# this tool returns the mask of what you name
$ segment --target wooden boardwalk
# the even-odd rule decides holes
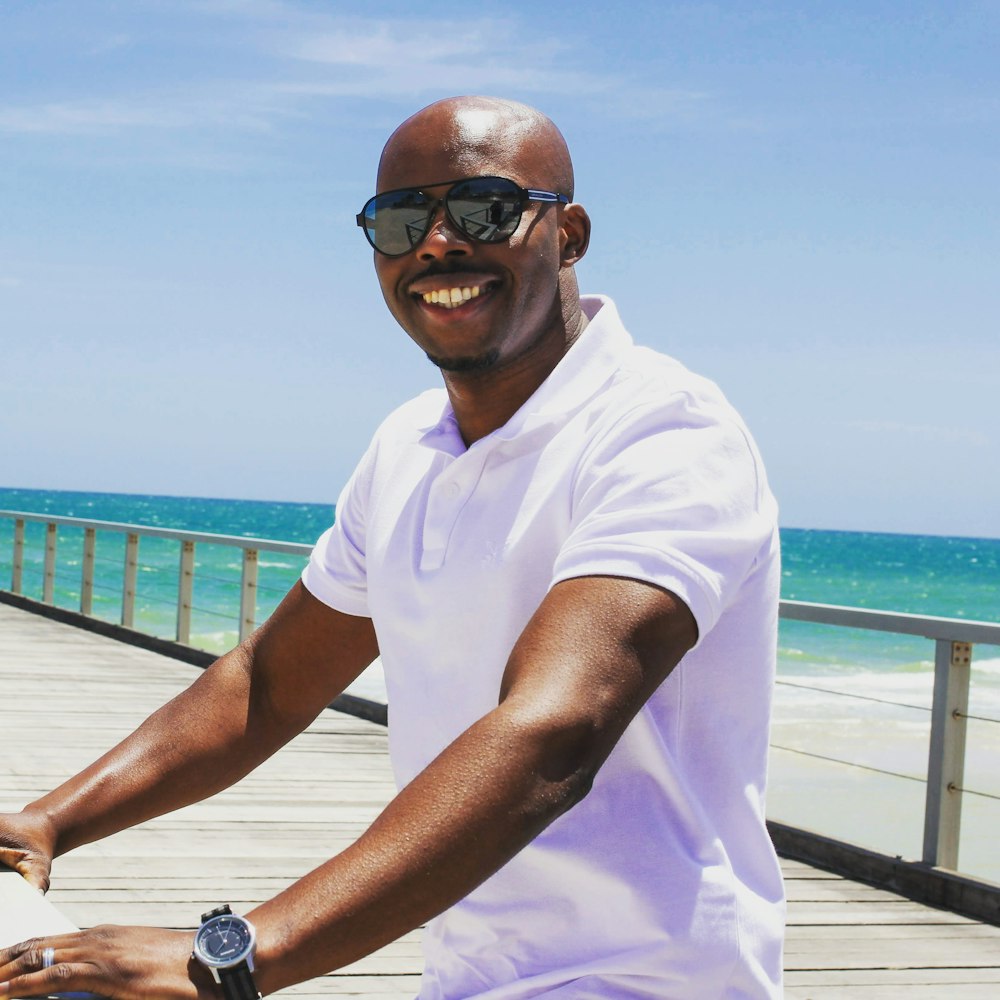
[[[227,901],[244,910],[264,900],[353,840],[393,794],[384,728],[327,711],[311,728],[239,785],[209,801],[81,849],[57,861],[50,898],[78,925],[112,922],[191,928],[206,907]],[[195,667],[0,604],[0,811],[16,809],[99,755],[195,676]],[[994,1000],[1000,996],[1000,930],[787,860],[784,866],[789,901],[785,996],[799,1000],[810,998]],[[282,993],[302,997],[351,996],[398,1000],[416,995],[420,966],[418,932],[343,970]]]

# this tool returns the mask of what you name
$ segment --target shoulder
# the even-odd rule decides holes
[[[758,449],[743,419],[714,381],[687,368],[682,362],[666,354],[631,342],[631,337],[617,352],[614,374],[593,401],[589,415],[588,440],[578,468],[580,485],[613,471],[642,479],[655,478],[687,490],[712,483],[715,490],[734,490],[757,505],[767,498],[766,478]]]
[[[594,440],[621,447],[633,436],[669,435],[675,447],[683,447],[682,440],[699,437],[699,444],[703,449],[709,437],[727,447],[747,452],[755,463],[759,461],[755,445],[743,419],[714,381],[691,371],[674,358],[645,347],[633,347],[625,355],[601,402],[600,415],[594,427]],[[710,431],[712,434],[694,435],[697,431]]]
[[[665,412],[674,412],[678,415],[686,411],[710,413],[719,419],[741,419],[718,385],[710,379],[692,371],[677,359],[647,347],[635,346],[628,352],[618,373],[618,377],[623,395],[629,396],[637,402],[659,404]]]
[[[655,411],[667,422],[676,421],[682,425],[689,421],[727,421],[742,425],[742,420],[715,382],[690,370],[679,360],[666,353],[635,343],[620,317],[614,302],[605,296],[584,296],[584,309],[591,322],[585,337],[593,333],[596,343],[587,346],[593,355],[610,364],[614,373],[595,401],[599,410],[612,420],[627,414]]]

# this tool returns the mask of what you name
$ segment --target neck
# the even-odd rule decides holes
[[[540,339],[525,352],[502,367],[475,372],[443,372],[445,386],[463,439],[467,447],[505,424],[541,385],[562,359],[587,325],[587,318],[581,310],[578,297],[574,297],[570,309],[564,308],[559,330]]]

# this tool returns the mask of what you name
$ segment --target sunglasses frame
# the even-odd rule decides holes
[[[424,187],[407,187],[381,192],[368,200],[356,217],[356,223],[363,231],[368,242],[377,253],[390,258],[402,257],[418,248],[431,230],[434,218],[442,205],[451,224],[465,237],[487,245],[500,244],[510,239],[519,226],[525,208],[530,202],[569,204],[570,198],[565,194],[538,189],[524,188],[508,178],[492,175],[482,175],[435,183]],[[517,220],[510,233],[498,239],[484,239],[467,231],[461,222],[452,214],[448,199],[455,187],[461,184],[478,180],[489,181],[500,181],[511,186],[519,201]],[[385,252],[376,245],[369,231],[367,213],[370,206],[379,199],[404,192],[416,193],[427,199],[427,225],[419,240],[406,249],[398,253]],[[448,185],[448,189],[440,198],[434,198],[427,193],[425,187],[438,187]]]

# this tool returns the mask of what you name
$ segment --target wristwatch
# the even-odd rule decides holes
[[[257,988],[253,976],[256,941],[255,929],[249,921],[233,912],[227,903],[202,915],[200,927],[195,936],[193,956],[210,970],[216,982],[220,984],[226,1000],[259,1000],[261,994]]]

